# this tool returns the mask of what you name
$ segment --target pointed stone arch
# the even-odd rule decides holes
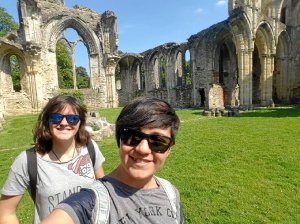
[[[260,86],[254,87],[253,85],[253,89],[259,89],[260,92],[258,96],[259,103],[264,106],[269,106],[273,104],[272,93],[272,86],[274,66],[275,47],[275,43],[273,31],[268,23],[264,22],[259,25],[256,31],[255,41],[254,42],[257,48],[260,66],[261,70],[260,71],[259,80],[256,84]],[[252,65],[255,66],[255,64]]]
[[[273,93],[272,97],[274,101],[275,104],[280,103],[290,103],[291,92],[290,92],[292,88],[291,84],[288,80],[293,80],[292,75],[289,71],[290,49],[291,41],[289,36],[287,32],[283,32],[279,35],[276,48],[276,57],[274,62],[273,85],[272,91]]]
[[[104,70],[101,66],[102,57],[103,53],[103,49],[100,47],[102,46],[93,30],[92,30],[78,19],[71,16],[67,16],[62,19],[49,23],[46,27],[46,33],[48,37],[45,41],[45,45],[49,50],[50,57],[53,57],[54,61],[56,43],[63,31],[64,31],[68,28],[74,29],[82,39],[82,41],[87,48],[90,67],[90,84],[91,88],[100,88],[101,79],[105,80]],[[55,68],[52,69],[55,70]]]
[[[29,94],[29,90],[25,80],[28,74],[27,68],[27,63],[26,59],[19,49],[12,46],[7,45],[7,48],[0,53],[0,68],[1,68],[0,72],[2,73],[1,76],[0,82],[1,86],[1,92],[2,94],[9,93],[13,91],[13,86],[12,88],[13,83],[11,75],[10,66],[10,57],[14,55],[17,57],[19,64],[20,70],[20,74],[21,90],[28,94]]]

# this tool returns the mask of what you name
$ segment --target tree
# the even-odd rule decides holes
[[[163,58],[161,58],[161,65],[160,70],[161,68],[160,72],[161,70],[161,78],[162,80],[161,87],[166,87],[166,64]]]
[[[13,89],[17,92],[19,92],[21,89],[20,72],[20,69],[19,62],[16,56],[14,55],[13,54],[10,58],[10,63],[11,73],[13,84]]]
[[[67,45],[65,41],[61,40],[57,42],[56,49],[57,68],[58,76],[59,87],[62,89],[71,88],[73,88],[73,78],[72,65],[72,61],[71,54]]]
[[[0,37],[1,37],[12,31],[17,30],[19,29],[19,25],[14,21],[12,16],[6,12],[6,9],[0,6]]]
[[[77,83],[77,87],[80,89],[85,88],[89,88],[90,78],[87,73],[86,68],[85,68],[81,66],[77,67],[76,68],[76,73]]]
[[[186,81],[186,85],[191,85],[191,74],[190,61],[186,61],[184,69],[185,69]]]
[[[121,72],[119,62],[116,66],[115,71],[115,80],[118,81],[116,80],[121,80]]]

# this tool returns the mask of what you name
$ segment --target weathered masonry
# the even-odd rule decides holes
[[[116,94],[109,95],[109,90],[114,88],[109,81],[111,75],[107,72],[111,70],[106,63],[110,58],[118,49],[118,38],[116,30],[116,17],[114,13],[107,11],[101,15],[89,9],[79,6],[72,8],[65,7],[63,1],[52,1],[20,0],[18,6],[20,21],[20,30],[16,33],[12,33],[1,40],[0,53],[0,80],[1,90],[0,94],[4,105],[4,114],[31,112],[39,111],[44,105],[46,101],[58,92],[58,84],[56,58],[56,43],[63,31],[68,28],[72,28],[78,32],[87,48],[89,59],[91,78],[91,89],[88,93],[96,98],[93,102],[97,106],[101,107],[112,106],[117,106],[116,101]],[[12,86],[12,82],[10,74],[9,59],[11,55],[16,55],[19,61],[21,72],[21,92],[14,92]]]
[[[187,33],[187,43],[167,43],[144,52],[122,54],[118,52],[117,16],[111,10],[100,14],[83,6],[76,5],[72,8],[65,7],[63,0],[19,0],[18,4],[20,27],[19,31],[0,38],[0,126],[5,115],[38,112],[44,106],[48,99],[60,92],[58,85],[56,55],[56,44],[63,32],[68,28],[76,30],[87,48],[90,68],[90,89],[83,89],[86,103],[92,107],[111,107],[122,106],[130,100],[139,95],[151,95],[167,100],[175,107],[182,108],[203,106],[207,109],[223,108],[227,105],[235,107],[251,108],[255,105],[268,106],[275,104],[281,104],[300,103],[300,42],[298,41],[300,34],[300,1],[290,0],[228,0],[228,6],[229,18],[193,35]],[[17,57],[20,65],[21,91],[17,92],[13,90],[10,66],[10,58],[13,54]]]

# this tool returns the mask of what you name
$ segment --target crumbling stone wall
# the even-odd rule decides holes
[[[187,43],[178,44],[174,43],[160,46],[144,52],[140,67],[144,68],[146,76],[146,88],[136,94],[123,86],[119,96],[126,92],[124,102],[139,94],[148,95],[154,95],[165,99],[177,107],[197,107],[204,102],[206,110],[216,107],[223,108],[227,106],[250,108],[257,105],[266,106],[272,106],[276,104],[300,103],[300,75],[300,44],[298,40],[300,29],[298,29],[300,21],[298,16],[300,12],[300,2],[291,0],[256,1],[228,0],[228,7],[229,15],[228,19],[190,36]],[[185,51],[184,45],[190,52],[191,74],[192,82],[191,86],[177,85],[176,78],[176,56],[180,51],[183,56]],[[153,62],[161,57],[165,58],[167,70],[167,85],[163,88],[156,85],[155,72],[160,65]],[[184,100],[178,99],[180,95],[184,95]],[[179,88],[182,94],[176,94]],[[186,71],[181,71],[184,77]],[[126,71],[129,77],[131,72]],[[123,102],[122,97],[119,101]]]
[[[18,0],[18,7],[20,22],[20,30],[16,33],[10,34],[0,39],[0,96],[2,96],[3,108],[2,113],[6,115],[39,112],[50,98],[59,93],[56,58],[56,44],[58,39],[67,28],[73,28],[79,35],[87,48],[90,65],[91,83],[91,87],[87,92],[86,98],[91,105],[99,107],[114,107],[118,106],[116,94],[114,77],[110,67],[115,66],[108,62],[116,57],[118,47],[117,18],[113,12],[107,11],[102,14],[96,12],[83,6],[77,5],[72,8],[65,7],[63,0]],[[20,65],[21,91],[16,93],[13,88],[10,67],[10,58],[12,55],[16,56]]]

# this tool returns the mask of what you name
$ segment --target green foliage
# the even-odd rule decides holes
[[[71,89],[74,87],[73,80],[72,60],[70,51],[68,47],[68,46],[64,40],[61,40],[57,42],[56,47],[56,55],[57,65],[58,77],[59,87],[62,89]]]
[[[20,69],[19,62],[16,56],[14,55],[13,54],[10,58],[10,63],[11,73],[13,84],[13,89],[17,92],[19,92],[21,90],[21,86]]]
[[[186,83],[184,84],[188,85],[191,85],[191,74],[190,61],[186,61],[184,68],[184,71],[186,79],[185,81]]]
[[[116,82],[117,80],[121,80],[121,74],[119,62],[116,66],[115,73],[115,78]]]
[[[89,88],[90,84],[90,78],[87,73],[86,68],[85,68],[81,66],[77,67],[76,66],[76,71],[77,77],[76,75],[77,81],[77,87],[80,88],[78,89]]]
[[[80,100],[80,101],[84,106],[84,94],[79,90],[71,90],[65,91],[67,90],[62,90],[59,95],[69,95],[75,97]]]
[[[0,37],[1,37],[12,31],[17,30],[19,29],[19,25],[14,21],[12,16],[6,12],[6,9],[0,6]]]
[[[176,144],[172,149],[163,169],[157,175],[170,180],[179,190],[186,224],[208,223],[228,223],[232,224],[269,223],[300,223],[300,186],[299,182],[300,164],[300,153],[299,149],[300,141],[300,107],[290,107],[288,108],[273,108],[262,110],[242,112],[239,117],[202,117],[202,110],[178,110],[177,113],[181,120],[181,126],[176,140]],[[21,116],[8,117],[0,135],[0,156],[1,160],[0,187],[4,184],[12,162],[19,153],[30,146],[32,139],[31,130],[37,119],[37,115],[25,115]],[[110,172],[119,164],[118,150],[114,134],[97,143],[106,158],[104,165],[105,174]],[[30,223],[33,218],[33,205],[27,193],[18,210],[18,215],[21,224]],[[119,113],[122,108],[105,108],[99,109],[100,117],[106,117],[108,122],[114,123]]]

